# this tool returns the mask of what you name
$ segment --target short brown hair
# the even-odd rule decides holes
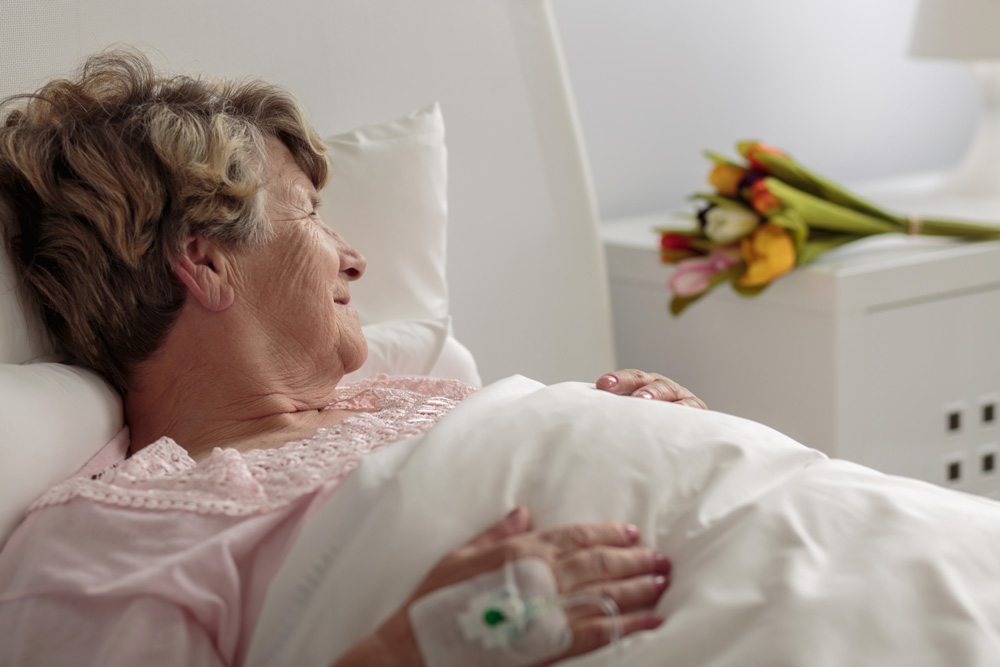
[[[7,99],[0,121],[0,199],[7,246],[27,302],[36,309],[56,342],[74,359],[98,371],[123,394],[128,391],[131,371],[158,349],[184,301],[185,290],[172,272],[170,258],[193,232],[244,248],[264,242],[271,231],[263,214],[262,193],[266,136],[280,139],[319,190],[327,179],[326,148],[294,99],[282,89],[259,80],[225,81],[183,76],[161,77],[142,53],[127,48],[92,55],[73,79],[55,79],[34,93]]]

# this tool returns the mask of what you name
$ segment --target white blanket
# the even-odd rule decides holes
[[[1000,665],[1000,503],[882,474],[846,462],[833,461],[762,425],[722,414],[610,395],[577,382],[549,387],[515,376],[473,395],[426,434],[396,444],[366,459],[303,532],[270,588],[247,664],[327,666],[397,609],[438,559],[522,503],[532,511],[538,527],[570,522],[612,519],[637,523],[645,539],[674,561],[673,584],[659,604],[668,619],[659,629],[627,638],[622,665],[779,666]],[[573,665],[611,664],[606,650],[572,661]]]

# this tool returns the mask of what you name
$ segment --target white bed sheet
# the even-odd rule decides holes
[[[627,638],[623,665],[997,665],[1000,658],[1000,503],[830,460],[759,424],[722,414],[614,396],[577,382],[549,387],[516,376],[494,384],[468,399],[429,432],[367,458],[302,534],[273,583],[256,632],[248,664],[327,665],[399,607],[438,558],[521,503],[531,508],[538,526],[605,519],[628,520],[639,524],[646,542],[665,552],[674,562],[673,585],[659,605],[669,620],[658,630]],[[574,660],[573,665],[606,665],[606,652]]]

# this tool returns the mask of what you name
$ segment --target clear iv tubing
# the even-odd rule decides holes
[[[622,646],[621,642],[623,627],[623,622],[618,606],[610,597],[594,594],[579,594],[559,599],[559,605],[562,609],[590,604],[599,607],[604,614],[613,619],[613,627],[610,645],[612,648],[613,656],[608,664],[620,666],[622,662]]]

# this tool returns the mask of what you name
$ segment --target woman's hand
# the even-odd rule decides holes
[[[648,373],[633,369],[625,369],[604,375],[596,381],[597,388],[618,395],[630,396],[676,403],[702,409],[707,409],[706,404],[685,388],[672,380],[660,374]]]
[[[423,666],[407,611],[412,603],[429,593],[487,572],[500,570],[506,562],[537,557],[549,565],[555,577],[560,595],[591,593],[608,596],[619,606],[623,635],[658,627],[664,621],[652,608],[669,585],[670,563],[664,556],[638,544],[640,531],[634,526],[611,522],[569,525],[532,532],[530,515],[526,508],[517,508],[504,519],[466,544],[454,550],[438,562],[405,605],[362,645],[372,643],[389,650],[393,657],[372,664]],[[582,606],[565,610],[573,640],[569,650],[556,658],[539,661],[540,666],[592,651],[610,642],[614,629],[614,620],[605,616],[596,607]],[[338,665],[352,664],[341,661]]]

